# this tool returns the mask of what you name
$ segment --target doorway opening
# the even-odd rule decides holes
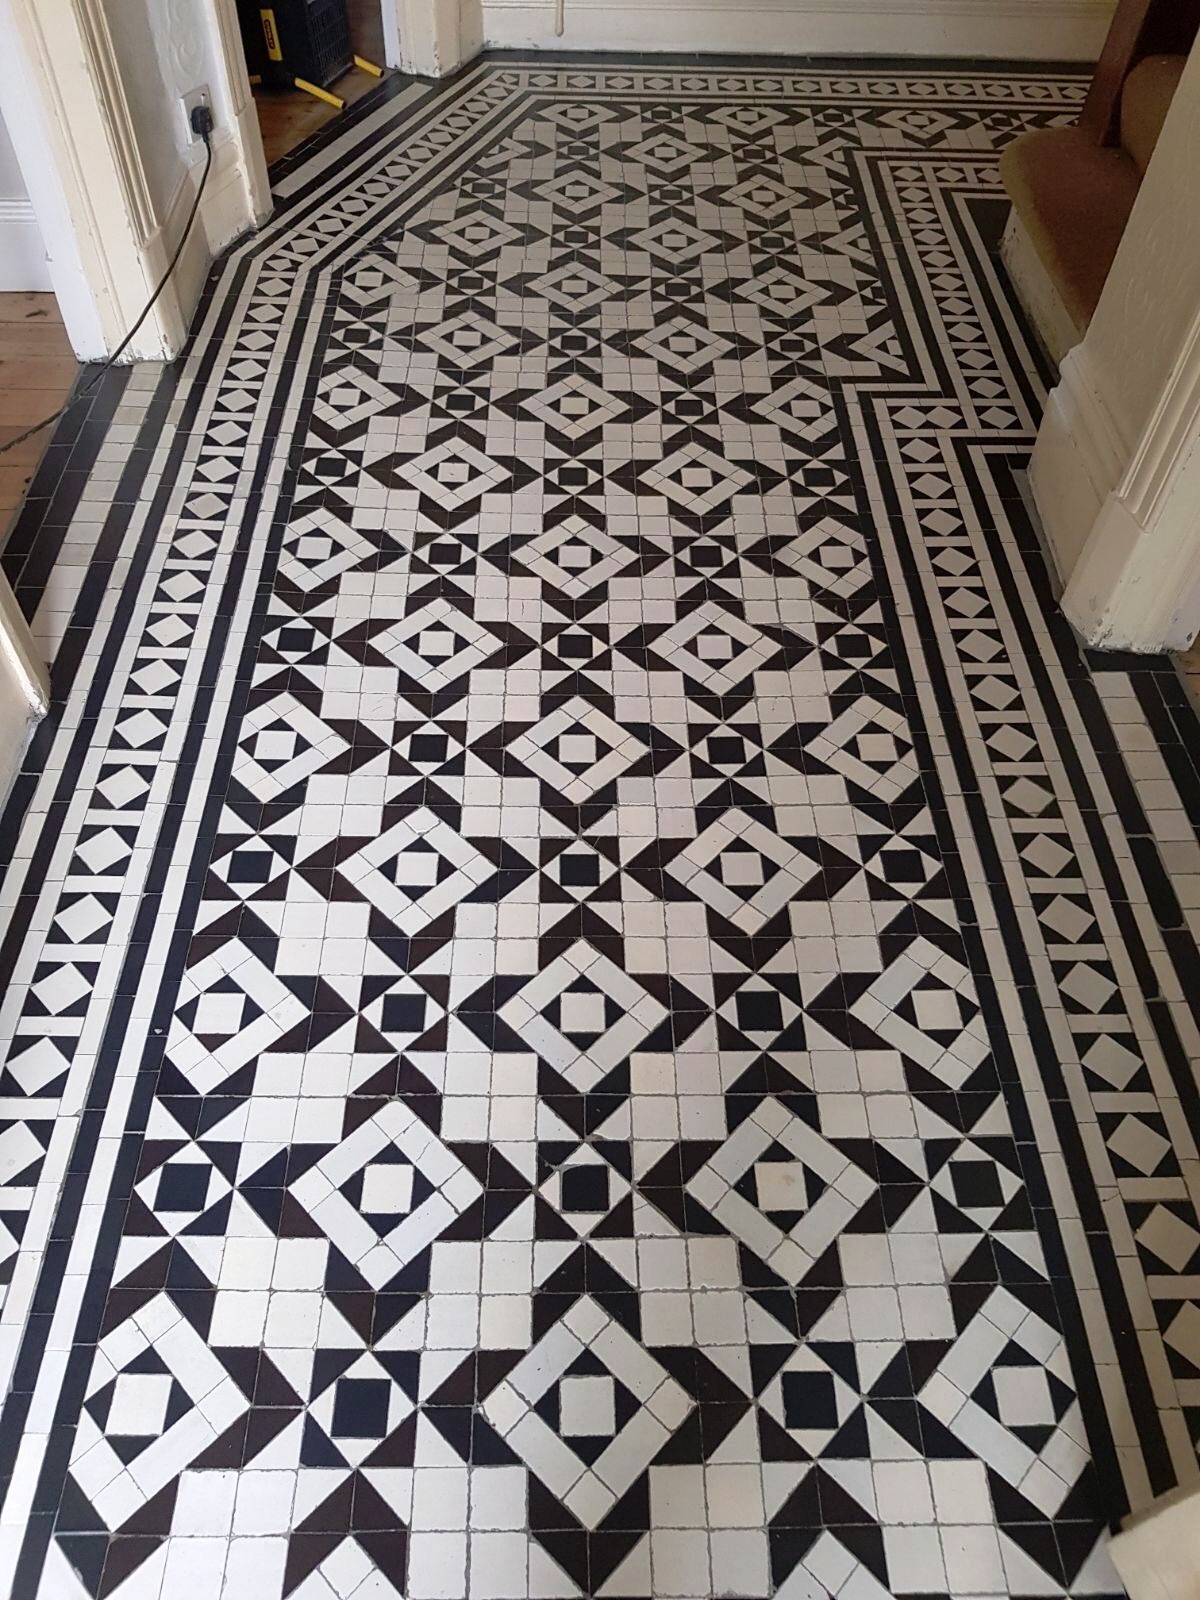
[[[384,12],[389,0],[271,0],[237,0],[241,34],[267,165],[272,166],[302,146],[316,133],[377,87],[389,69],[388,30]]]
[[[30,186],[20,166],[3,116],[0,112],[0,457],[0,545],[5,544],[8,527],[20,508],[48,438],[43,434],[20,437],[64,404],[79,371],[52,288],[45,246],[30,197]]]

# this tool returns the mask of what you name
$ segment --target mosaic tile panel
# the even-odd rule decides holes
[[[1053,610],[1020,485],[1045,381],[992,253],[1004,212],[997,153],[1020,130],[1073,120],[1085,85],[1073,74],[494,59],[445,84],[374,103],[281,179],[279,216],[216,271],[188,363],[125,393],[122,438],[103,452],[79,513],[105,526],[56,665],[56,707],[9,807],[3,1055],[0,1583],[30,1600],[634,1597],[1119,1596],[1104,1530],[1128,1508],[1196,1475],[1200,1364],[1197,1195],[1195,725],[1163,662],[1082,656]]]

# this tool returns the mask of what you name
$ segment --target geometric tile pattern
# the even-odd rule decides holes
[[[1055,70],[857,74],[487,58],[290,173],[279,216],[218,268],[188,365],[162,377],[113,505],[111,537],[79,595],[90,648],[63,643],[56,704],[10,805],[0,1147],[5,1592],[51,1600],[195,1593],[235,1600],[569,1596],[1116,1596],[1105,1523],[1196,1471],[1200,1384],[1193,993],[1200,855],[1189,830],[1197,736],[1157,666],[1083,657],[1053,612],[1016,481],[1045,391],[986,252],[1003,217],[996,156],[1021,130],[1074,120],[1085,81]]]

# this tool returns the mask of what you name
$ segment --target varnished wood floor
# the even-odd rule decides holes
[[[254,92],[266,160],[269,166],[297,147],[319,129],[340,115],[339,111],[303,91],[256,88]],[[332,84],[330,88],[350,105],[378,86],[379,79],[361,70],[354,69]]]
[[[67,399],[78,370],[54,296],[48,293],[8,293],[0,293],[0,444],[6,443],[30,426],[55,413]],[[0,457],[0,538],[21,504],[37,463],[54,431],[48,427]]]

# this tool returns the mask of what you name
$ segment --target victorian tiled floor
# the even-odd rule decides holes
[[[1,1189],[8,1289],[2,1331],[0,1590],[30,1600],[661,1597],[1116,1596],[1103,1536],[1126,1509],[1197,1475],[1200,1368],[1197,725],[1165,661],[1082,655],[1055,610],[1020,486],[1045,380],[991,251],[1004,213],[995,156],[1017,131],[1074,117],[1084,79],[1060,70],[494,58],[441,86],[395,86],[278,183],[278,217],[220,264],[182,368],[112,374],[48,457],[4,564],[55,659],[56,703],[6,813]]]

